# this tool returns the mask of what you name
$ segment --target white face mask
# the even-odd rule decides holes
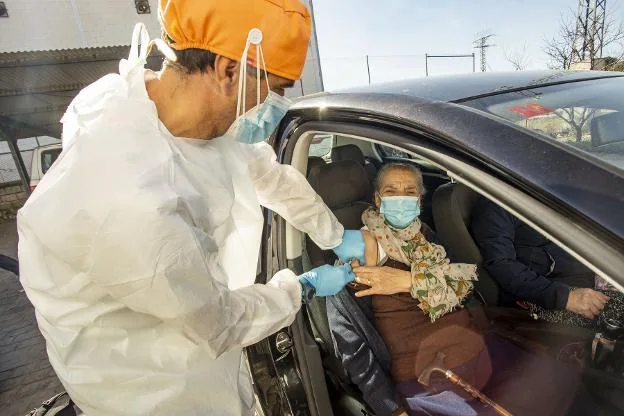
[[[247,40],[246,46],[240,61],[240,69],[237,108],[237,117],[228,131],[228,135],[234,136],[238,142],[249,144],[257,143],[267,139],[277,127],[291,105],[292,101],[270,90],[268,80],[268,75],[261,46],[262,38],[262,31],[258,28],[250,30]],[[251,45],[256,46],[257,54],[256,78],[257,84],[257,105],[249,111],[244,113],[246,107],[247,63],[249,49]],[[264,69],[265,80],[267,84],[268,94],[264,102],[260,103],[261,85],[261,74],[260,63]]]

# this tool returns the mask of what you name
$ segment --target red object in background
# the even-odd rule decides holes
[[[509,110],[512,112],[516,113],[523,117],[528,118],[541,115],[546,114],[553,112],[553,110],[536,103],[531,103],[533,104],[528,104],[511,107]]]

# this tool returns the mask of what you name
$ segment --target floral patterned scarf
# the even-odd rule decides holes
[[[419,307],[430,317],[432,322],[456,308],[473,289],[473,281],[477,280],[476,265],[468,264],[451,263],[446,254],[444,247],[428,242],[421,231],[421,221],[417,219],[405,229],[397,229],[388,224],[377,210],[369,208],[362,215],[362,221],[389,257],[411,267],[412,284],[411,289],[411,296],[420,302]]]

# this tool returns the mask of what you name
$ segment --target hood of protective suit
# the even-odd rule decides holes
[[[248,371],[242,360],[242,349],[291,324],[300,306],[301,288],[294,274],[287,270],[279,273],[266,285],[254,285],[262,225],[260,207],[240,145],[227,136],[210,141],[190,140],[173,137],[158,119],[155,106],[146,93],[142,62],[123,60],[120,74],[108,75],[80,92],[64,115],[63,152],[18,215],[21,282],[36,311],[39,326],[46,339],[50,361],[71,397],[87,415],[238,415],[251,413],[253,392]]]

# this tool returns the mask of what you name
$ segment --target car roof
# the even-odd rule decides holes
[[[517,89],[525,89],[529,87],[571,82],[600,78],[623,77],[624,73],[604,71],[543,71],[488,72],[463,74],[447,76],[435,76],[373,85],[345,90],[339,90],[335,93],[378,93],[404,95],[435,101],[453,102],[462,101],[471,98],[480,97]]]

